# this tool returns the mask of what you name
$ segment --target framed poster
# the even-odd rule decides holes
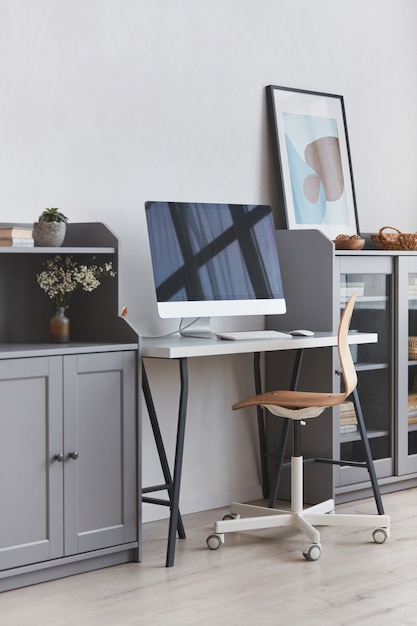
[[[358,221],[343,97],[335,95],[270,85],[266,88],[268,112],[272,133],[275,163],[281,203],[283,222],[288,229],[309,229],[316,228],[333,240],[340,234],[354,235],[359,233]]]

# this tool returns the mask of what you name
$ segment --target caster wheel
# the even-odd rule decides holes
[[[225,514],[222,519],[224,520],[228,520],[239,519],[239,515],[237,514]]]
[[[303,555],[306,560],[315,561],[319,559],[321,554],[321,549],[319,545],[317,544],[313,544],[308,547],[308,548],[303,550]]]
[[[215,534],[213,534],[208,537],[207,538],[206,542],[207,546],[210,550],[215,550],[219,549],[219,548],[223,542],[220,536]]]
[[[385,542],[387,538],[387,533],[384,529],[380,528],[375,530],[374,530],[372,534],[373,539],[376,543],[381,544]]]

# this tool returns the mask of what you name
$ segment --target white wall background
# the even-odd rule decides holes
[[[144,218],[144,203],[147,199],[269,203],[276,207],[276,191],[265,105],[265,85],[272,84],[344,95],[361,231],[374,231],[388,223],[408,232],[417,230],[417,73],[416,0],[80,0],[0,0],[0,221],[34,221],[45,207],[58,206],[73,221],[102,221],[122,239],[121,305],[128,305],[130,321],[145,335],[167,332],[174,327],[157,319]],[[233,358],[197,360],[191,366],[191,391],[182,495],[183,511],[225,504],[233,494],[250,496],[259,483],[255,451],[250,444],[251,426],[227,407],[252,388],[250,358]],[[178,390],[174,364],[152,363],[149,371],[167,435],[172,430],[172,398]],[[159,473],[145,414],[144,435],[144,482],[154,481]],[[166,514],[153,508],[146,511],[147,518]]]

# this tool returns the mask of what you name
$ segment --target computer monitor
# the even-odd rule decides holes
[[[160,318],[199,318],[194,327],[180,333],[195,336],[214,336],[210,331],[210,317],[281,314],[286,312],[272,212],[270,207],[263,205],[165,202],[147,201],[145,207],[158,311]]]

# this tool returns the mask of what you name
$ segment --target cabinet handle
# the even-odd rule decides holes
[[[54,460],[60,462],[62,462],[64,459],[63,455],[60,452],[59,454],[55,454],[54,456]]]
[[[77,456],[79,456],[77,451],[72,451],[74,452],[70,452],[68,456],[72,459],[75,460],[79,457]]]

